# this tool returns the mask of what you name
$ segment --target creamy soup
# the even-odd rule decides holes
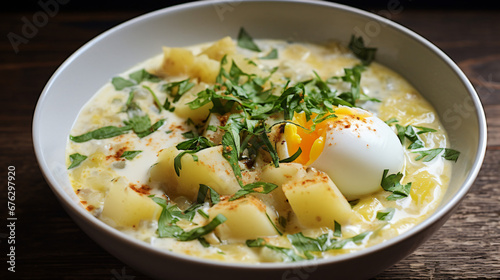
[[[163,53],[139,64],[121,74],[111,78],[82,109],[72,129],[67,147],[68,170],[71,183],[83,206],[97,218],[132,237],[169,251],[204,258],[232,262],[277,262],[321,258],[356,251],[384,241],[403,233],[429,216],[438,205],[447,187],[452,165],[460,153],[449,148],[446,133],[431,105],[401,76],[372,60],[376,49],[365,48],[361,39],[353,37],[348,48],[334,42],[322,45],[274,40],[254,40],[242,30],[237,40],[227,37],[215,42],[182,48],[163,47]]]

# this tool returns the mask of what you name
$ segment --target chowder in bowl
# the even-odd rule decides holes
[[[476,94],[467,80],[454,63],[435,47],[414,33],[382,18],[348,7],[326,3],[291,1],[248,1],[222,13],[223,2],[194,3],[158,11],[127,22],[101,35],[80,49],[61,66],[48,83],[38,103],[33,126],[35,147],[40,165],[55,194],[82,229],[111,253],[142,272],[155,277],[190,278],[208,273],[274,278],[292,274],[290,269],[300,264],[313,277],[334,273],[340,278],[366,278],[376,274],[408,254],[443,224],[466,193],[478,171],[484,154],[486,134],[484,116]],[[339,158],[338,151],[324,158],[331,142],[325,141],[319,156],[313,147],[320,136],[327,139],[330,130],[306,143],[314,124],[320,130],[324,120],[331,127],[340,120],[346,127],[346,118],[366,120],[374,114],[382,124],[368,126],[369,132],[391,130],[397,144],[403,147],[403,165],[389,171],[391,163],[377,175],[384,186],[384,179],[392,178],[395,183],[384,190],[368,188],[360,193],[348,186],[334,172],[349,162],[349,155],[339,167],[328,170],[332,158]],[[177,123],[171,119],[182,111],[181,104],[192,103],[206,88],[223,97],[224,105],[231,101],[241,105],[243,96],[221,92],[233,86],[243,87],[251,78],[265,92],[270,89],[272,97],[252,104],[252,111],[234,107],[224,112],[209,110],[219,114],[210,125],[209,114],[198,116],[190,111]],[[240,146],[228,144],[227,121],[222,122],[222,115],[242,112],[252,116],[244,119],[246,133],[262,124],[265,133],[252,132],[256,140],[237,139],[262,146],[266,154],[252,159],[254,164],[263,166],[254,174],[245,175],[244,165],[240,179],[229,159]],[[219,194],[218,201],[203,200],[190,225],[167,223],[167,237],[159,235],[161,217],[172,201],[184,215],[199,197],[200,184],[211,188],[204,193]],[[220,75],[226,52],[212,54],[207,52],[214,43],[229,35],[231,43],[237,44],[243,26],[263,50],[257,52],[238,46],[227,63],[227,75]],[[414,171],[422,170],[418,151],[442,149],[433,160],[442,162],[440,175],[427,180],[421,175],[409,181],[399,180],[398,171],[411,170],[411,162],[417,162]],[[206,158],[213,160],[218,156],[223,159],[212,166],[229,164],[220,180],[186,182],[181,174]],[[333,94],[320,106],[288,110],[293,102],[274,102],[288,90],[298,97],[304,91],[325,92],[327,87]],[[215,68],[212,74],[185,68],[174,71],[178,55],[170,57],[172,50],[201,44],[211,42],[188,50],[195,59],[206,60],[203,69]],[[198,250],[191,247],[177,250],[164,244],[201,229],[207,230],[187,241],[213,253],[207,258],[192,257],[184,253]],[[110,201],[126,201],[125,205],[132,205],[123,188],[147,202],[152,211],[145,216],[138,216]],[[364,38],[365,51],[377,47],[375,61],[370,64],[343,49]],[[424,100],[426,120],[405,119],[395,108],[405,105],[414,110],[421,94]],[[413,215],[422,218],[411,227],[387,228],[393,235],[383,234],[377,239],[374,232],[384,230],[385,222]],[[272,169],[278,166],[291,167],[295,164],[311,168],[295,168],[295,172],[306,172],[283,184]],[[147,167],[138,180],[131,175],[127,179],[138,181],[136,185],[121,180],[119,174],[140,160]],[[119,138],[158,139],[154,135],[161,135],[157,143],[152,139],[149,146],[158,146],[148,154],[144,146],[123,145],[130,139],[117,143],[105,143]],[[214,145],[198,151],[183,149],[177,144],[193,139],[209,139]],[[474,118],[462,119],[449,109],[453,102],[465,103],[474,111]],[[415,214],[412,208],[405,208],[405,201],[426,201],[426,197],[433,197],[424,214]],[[190,101],[175,100],[181,84],[187,78],[186,87],[193,83]],[[280,116],[258,115],[256,111],[267,113],[265,104],[288,104],[278,108]],[[310,172],[317,173],[314,178],[328,178],[315,185],[308,183],[306,189],[298,189]],[[334,244],[327,250],[305,250],[300,246],[289,247],[298,244]],[[99,89],[112,92],[104,102],[88,103]],[[142,120],[149,118],[145,129],[138,129],[136,115],[129,113],[136,104]],[[444,188],[427,188],[427,195],[414,192],[430,182],[442,182]],[[254,216],[232,218],[230,208],[243,208]],[[377,24],[378,33],[357,37],[356,31]],[[102,127],[115,127],[123,133],[102,138]],[[149,237],[131,238],[130,227],[148,232]],[[316,45],[336,40],[334,47],[313,51]],[[402,97],[379,95],[380,91],[405,91]],[[93,109],[83,121],[77,116],[85,105]],[[108,177],[109,185],[96,182],[92,172]],[[348,243],[339,256],[334,252],[335,242]],[[257,225],[258,234],[249,229],[236,233],[244,224]],[[369,81],[385,81],[385,90],[377,90]],[[287,207],[275,206],[280,196],[276,193],[280,190]],[[173,129],[190,118],[194,125]],[[304,100],[299,103],[311,104],[320,97],[307,99],[303,93]],[[402,78],[404,87],[386,81]],[[251,191],[234,198],[240,187]],[[129,159],[122,157],[125,151],[138,153]],[[158,55],[159,61],[136,65]],[[274,49],[278,58],[264,60]],[[87,81],[79,87],[72,86],[83,77]],[[103,141],[101,148],[83,147]],[[205,227],[213,222],[218,223],[211,231]],[[170,231],[180,229],[178,235],[168,236]],[[168,264],[171,268],[166,276],[163,267]],[[116,106],[99,108],[95,103]],[[361,179],[369,177],[368,171],[360,174]],[[283,136],[286,148],[278,146]],[[370,227],[355,227],[365,221]],[[231,221],[242,220],[247,222],[234,225]],[[233,61],[239,70],[228,68]],[[204,173],[195,167],[191,174]],[[176,157],[183,165],[175,168]],[[328,186],[328,192],[314,191]],[[242,250],[225,248],[233,244]],[[418,142],[424,146],[408,148]],[[152,115],[155,110],[166,115]],[[301,139],[294,149],[294,139]],[[362,106],[363,111],[348,105]],[[315,115],[306,116],[309,108]],[[349,175],[347,182],[358,178]],[[262,123],[274,119],[267,127]],[[245,153],[235,154],[240,160]],[[358,74],[362,84],[355,82]],[[240,263],[243,258],[252,263]],[[232,179],[236,184],[225,184]]]

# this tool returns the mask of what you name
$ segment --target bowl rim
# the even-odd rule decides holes
[[[410,29],[383,17],[363,10],[342,4],[310,0],[274,0],[270,1],[256,0],[248,0],[244,2],[260,2],[297,3],[307,5],[315,5],[339,10],[364,17],[384,24],[404,34],[433,52],[456,74],[467,90],[475,108],[478,121],[478,128],[479,134],[478,145],[472,167],[468,175],[457,192],[446,204],[439,208],[423,221],[402,234],[383,242],[358,251],[315,260],[308,260],[290,263],[283,262],[271,263],[237,263],[225,262],[186,255],[154,247],[147,243],[136,239],[108,225],[91,215],[83,208],[71,201],[51,172],[43,153],[40,138],[40,116],[46,104],[45,100],[50,91],[51,86],[62,72],[82,53],[107,36],[117,31],[149,19],[183,10],[195,9],[216,3],[227,3],[232,2],[227,0],[201,1],[191,2],[160,9],[132,18],[105,31],[92,39],[79,48],[62,63],[53,74],[45,86],[37,102],[33,117],[32,128],[32,135],[35,154],[42,173],[52,191],[63,205],[66,211],[71,211],[99,231],[105,232],[122,242],[157,255],[162,255],[167,258],[174,258],[184,261],[214,266],[247,269],[288,269],[299,266],[321,265],[345,261],[367,255],[394,245],[417,234],[438,221],[454,210],[470,189],[481,168],[485,156],[487,140],[487,130],[485,114],[478,95],[469,80],[459,67],[442,51],[429,41]]]

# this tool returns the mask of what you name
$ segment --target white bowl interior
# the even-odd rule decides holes
[[[213,41],[228,35],[235,37],[240,27],[244,27],[254,38],[269,38],[302,41],[323,42],[330,39],[335,39],[347,44],[352,34],[363,36],[367,44],[378,48],[377,61],[400,73],[414,85],[436,108],[448,132],[452,147],[462,152],[454,168],[450,186],[438,211],[422,225],[400,238],[408,237],[441,217],[458,203],[465,194],[478,172],[483,159],[486,143],[486,127],[483,109],[473,88],[455,64],[438,49],[414,33],[383,18],[341,5],[311,1],[253,1],[213,2],[192,3],[154,12],[127,22],[99,36],[81,48],[60,67],[49,81],[39,100],[34,117],[33,132],[35,149],[40,166],[53,191],[75,218],[98,224],[97,220],[75,203],[76,199],[66,175],[65,147],[71,127],[81,108],[102,85],[115,75],[150,57],[161,53],[161,46],[185,46],[207,41]],[[457,111],[460,105],[463,111]]]

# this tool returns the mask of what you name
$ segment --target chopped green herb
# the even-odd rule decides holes
[[[362,37],[357,37],[353,35],[352,35],[348,46],[349,48],[355,55],[358,58],[362,61],[363,65],[369,65],[375,58],[376,50],[378,49],[374,48],[371,48],[365,47],[364,41]]]
[[[357,199],[355,200],[349,201],[349,203],[351,207],[352,208],[356,206],[359,202],[361,200]]]
[[[272,220],[268,214],[267,213],[266,211],[266,216],[269,221],[275,229],[277,233],[281,236],[283,235],[283,234]]]
[[[334,229],[333,236],[337,237],[341,237],[342,236],[341,225],[336,221],[334,221]]]
[[[395,211],[395,208],[389,208],[384,211],[378,211],[376,215],[376,218],[379,220],[384,221],[388,221],[392,219],[394,215]]]
[[[194,154],[199,151],[206,148],[212,147],[215,145],[210,140],[202,136],[198,136],[198,137],[184,141],[176,145],[177,150],[182,150],[174,159],[174,168],[178,177],[180,175],[180,171],[182,167],[181,162],[181,158],[186,154],[192,154],[190,155],[195,156]]]
[[[258,238],[254,240],[247,240],[245,244],[249,247],[266,247],[270,249],[278,252],[284,255],[284,261],[298,261],[306,259],[296,253],[293,249],[280,247],[268,244],[267,244],[265,240],[261,238]]]
[[[417,160],[417,161],[423,159],[424,162],[428,162],[432,160],[437,156],[443,152],[442,157],[446,159],[446,160],[450,160],[455,162],[457,161],[460,154],[460,152],[456,150],[447,148],[434,148],[436,149],[431,149],[412,152],[415,153],[419,153],[420,155],[414,159]]]
[[[302,149],[299,147],[297,151],[291,156],[285,159],[278,161],[281,163],[287,163],[292,162],[299,157],[302,152]]]
[[[277,49],[273,48],[266,56],[260,57],[260,59],[277,59],[278,57],[278,53]]]
[[[257,46],[253,40],[253,38],[246,32],[244,28],[240,28],[240,30],[237,39],[237,45],[242,48],[248,49],[257,52],[261,52],[260,48]]]
[[[197,212],[199,214],[203,217],[207,219],[209,218],[209,215],[202,210],[200,209],[198,209]]]
[[[407,197],[410,193],[411,187],[411,181],[403,186],[400,182],[403,176],[403,174],[399,172],[396,174],[387,175],[389,170],[387,168],[383,173],[381,184],[382,188],[387,191],[392,192],[392,194],[386,198],[388,200],[395,200]]]
[[[75,154],[71,154],[69,157],[71,163],[69,167],[68,166],[68,170],[76,167],[80,165],[84,160],[88,158],[87,156],[79,154],[80,153],[73,153]]]
[[[146,71],[145,69],[141,69],[137,71],[130,74],[129,77],[130,79],[135,81],[138,85],[139,84],[144,81],[156,82],[160,82],[162,80],[159,77]]]
[[[124,134],[130,131],[132,127],[128,125],[120,127],[112,126],[108,126],[102,127],[97,129],[83,134],[78,136],[71,136],[70,134],[70,140],[74,142],[80,143],[95,139],[105,139],[110,138]]]
[[[133,151],[124,151],[120,157],[123,158],[128,159],[126,160],[131,160],[136,157],[136,156],[142,152],[143,151],[137,150]]]
[[[251,193],[258,193],[267,194],[269,193],[278,187],[276,184],[264,182],[256,182],[245,185],[234,194],[228,201],[232,201]],[[259,188],[262,188],[262,190],[255,190]]]
[[[150,87],[143,85],[143,88],[150,92],[152,96],[155,103],[155,104],[159,110],[161,113],[161,111],[163,107],[160,102],[158,98],[154,92]]]
[[[221,214],[219,214],[211,220],[207,225],[201,227],[195,228],[187,232],[183,232],[178,236],[178,240],[183,241],[188,241],[192,240],[197,239],[211,232],[219,225],[223,223],[227,220],[227,218]]]
[[[391,124],[399,122],[396,118],[390,118],[390,119],[385,121],[385,122],[387,125],[391,125]]]
[[[129,80],[125,79],[121,77],[113,77],[111,82],[115,89],[116,90],[122,90],[125,88],[130,87],[136,85],[135,83]]]

